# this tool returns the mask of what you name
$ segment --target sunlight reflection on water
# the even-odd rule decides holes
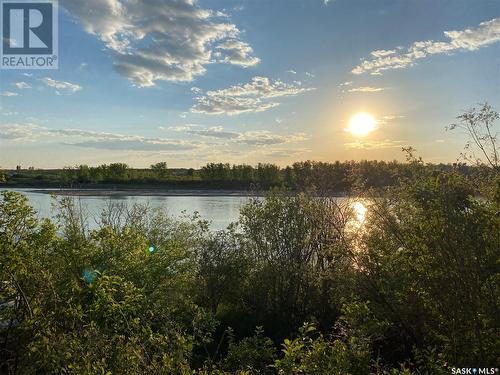
[[[366,218],[367,208],[361,201],[357,201],[353,203],[352,203],[351,207],[353,208],[355,216],[357,221],[360,225],[364,224]]]
[[[351,215],[350,220],[346,223],[346,227],[347,231],[353,234],[364,230],[364,226],[367,216],[369,210],[368,203],[364,200],[356,199],[348,201],[348,206],[351,211]]]

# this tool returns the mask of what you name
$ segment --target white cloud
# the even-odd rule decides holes
[[[298,73],[294,70],[292,69],[285,72],[296,75]]]
[[[92,140],[73,143],[67,143],[67,145],[88,148],[110,150],[144,151],[185,151],[197,148],[195,145],[180,141],[174,140],[143,138],[138,139],[128,139],[106,140]]]
[[[241,85],[230,86],[230,88],[213,91],[208,91],[206,94],[211,97],[218,96],[226,96],[239,97],[254,96],[262,98],[270,98],[296,95],[307,91],[314,90],[311,88],[304,88],[298,87],[302,84],[300,82],[292,84],[288,84],[279,80],[272,81],[266,77],[257,76],[252,78],[251,82]]]
[[[4,140],[19,141],[23,140],[26,141],[32,140],[34,135],[33,130],[37,127],[32,124],[15,124],[5,124],[0,126],[0,140]]]
[[[250,145],[273,145],[304,141],[309,138],[303,133],[299,133],[287,135],[281,135],[275,134],[269,131],[263,130],[259,130],[257,131],[249,131],[241,134],[239,138],[238,137],[238,142]]]
[[[241,66],[246,67],[253,66],[259,63],[260,59],[253,56],[253,50],[248,43],[235,39],[229,39],[218,45],[216,48],[223,51],[217,53],[217,56],[220,56],[220,61],[223,62]]]
[[[137,135],[129,135],[101,132],[79,129],[59,129],[49,128],[29,123],[24,124],[8,124],[0,126],[0,139],[11,141],[55,140],[59,143],[70,146],[99,149],[114,150],[145,151],[172,151],[191,150],[199,148],[204,145],[199,142],[190,142],[182,140],[161,138],[150,138]]]
[[[241,132],[228,131],[219,126],[215,127],[205,128],[195,125],[187,125],[164,128],[160,128],[163,130],[170,130],[205,137],[224,140],[228,142],[244,144],[256,146],[285,144],[288,143],[304,141],[308,139],[307,135],[303,133],[298,133],[285,135],[281,135],[265,130],[260,130]]]
[[[192,113],[219,114],[236,115],[247,112],[262,112],[278,106],[280,103],[272,102],[263,102],[259,99],[255,98],[250,98],[215,96],[210,97],[204,96],[200,96],[195,99],[197,103],[191,108]]]
[[[352,88],[347,91],[353,93],[355,92],[370,93],[380,92],[386,89],[383,88],[367,86],[361,86],[363,87]]]
[[[478,27],[457,31],[445,31],[444,36],[449,40],[444,42],[433,41],[433,40],[415,42],[405,50],[400,48],[396,50],[378,50],[371,52],[373,58],[363,60],[361,64],[352,70],[352,74],[357,74],[370,73],[374,75],[379,75],[385,70],[406,68],[414,65],[416,61],[431,55],[444,54],[448,54],[460,51],[474,51],[478,49],[500,41],[500,18],[496,18],[491,20],[480,23]]]
[[[80,85],[68,82],[62,81],[58,81],[48,77],[46,77],[41,79],[41,81],[49,87],[51,87],[60,90],[66,90],[64,91],[69,92],[73,93],[81,90],[82,88]],[[55,92],[59,94],[61,93]]]
[[[338,85],[339,88],[340,86],[340,88],[352,85],[354,83],[351,81],[347,81],[345,82],[344,82]]]
[[[168,150],[175,149],[184,150],[196,148],[195,144],[183,141],[163,138],[151,138],[135,135],[129,135],[90,131],[78,129],[62,129],[40,128],[40,135],[46,135],[81,138],[85,139],[80,141],[66,142],[68,144],[82,147],[86,147],[106,149],[150,150]]]
[[[55,142],[68,146],[108,150],[149,151],[167,152],[172,151],[200,150],[213,148],[208,146],[212,145],[225,146],[229,145],[241,147],[241,145],[256,146],[275,146],[304,141],[308,139],[307,135],[303,133],[285,134],[278,134],[265,130],[259,130],[240,132],[229,131],[220,126],[207,128],[191,124],[173,127],[160,127],[159,130],[178,132],[204,138],[209,138],[215,140],[211,143],[203,141],[176,139],[160,137],[146,137],[138,135],[119,134],[80,129],[62,129],[50,128],[31,123],[13,123],[11,124],[0,125],[0,140],[15,142]]]
[[[242,32],[233,24],[226,21],[227,15],[198,7],[196,0],[159,0],[137,1],[115,0],[63,0],[62,4],[80,23],[85,31],[98,37],[113,53],[115,70],[129,79],[140,88],[154,86],[156,81],[191,81],[196,76],[204,74],[206,65],[215,62],[229,63],[245,67],[257,64],[260,60],[253,55],[253,51],[250,45],[240,39]]]
[[[197,125],[186,125],[182,126],[169,127],[167,128],[160,127],[161,130],[170,130],[178,132],[206,137],[221,139],[235,139],[239,137],[239,133],[229,131],[225,131],[222,127],[218,126],[215,127],[203,128]]]
[[[396,50],[376,50],[371,52],[371,55],[376,58],[380,58],[395,54],[396,52]]]
[[[19,89],[31,89],[32,87],[32,86],[25,82],[17,82],[13,84]]]
[[[402,141],[391,140],[375,141],[363,141],[357,140],[357,141],[343,144],[348,149],[357,149],[372,150],[379,149],[396,148],[400,148],[404,145]]]
[[[391,115],[384,115],[380,121],[382,122],[386,122],[398,119],[402,119],[406,117],[403,115],[389,114]]]
[[[298,149],[278,149],[266,150],[264,154],[266,157],[279,158],[287,158],[298,155],[311,152],[311,150],[306,148],[300,148]]]
[[[2,91],[1,93],[0,91],[0,96],[7,97],[11,97],[20,95],[18,93],[6,91]]]
[[[266,77],[257,77],[252,78],[251,82],[245,84],[232,86],[228,88],[214,91],[209,91],[195,98],[196,103],[190,110],[195,113],[236,115],[247,112],[261,112],[276,107],[280,103],[269,100],[278,97],[293,96],[315,89],[301,87],[301,82],[296,82],[289,84],[279,80],[272,81]]]

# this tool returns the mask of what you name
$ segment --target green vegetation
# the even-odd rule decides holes
[[[195,374],[202,375],[247,374],[317,375],[332,374],[450,374],[453,367],[496,367],[500,356],[499,314],[500,288],[500,176],[492,165],[486,179],[471,179],[459,170],[439,171],[428,168],[408,150],[407,172],[394,187],[366,190],[362,198],[369,209],[363,222],[356,221],[352,206],[317,194],[274,189],[263,199],[254,199],[242,208],[239,222],[222,232],[209,232],[207,223],[196,216],[179,221],[170,219],[164,212],[137,205],[131,207],[109,206],[100,214],[99,229],[89,230],[81,213],[69,198],[58,199],[58,220],[39,220],[23,195],[4,191],[0,206],[0,372],[10,374]]]
[[[6,373],[143,374],[237,374],[344,374],[449,373],[452,366],[494,366],[499,356],[499,294],[500,206],[498,180],[485,183],[482,199],[474,199],[475,185],[456,172],[431,174],[416,161],[412,163],[414,175],[401,185],[368,202],[370,211],[361,228],[353,224],[351,210],[332,199],[273,190],[264,200],[253,200],[242,209],[239,226],[213,234],[199,218],[175,222],[159,211],[151,212],[143,207],[111,208],[102,214],[100,229],[88,231],[71,200],[60,199],[58,221],[38,220],[22,194],[4,191],[0,209],[0,302],[0,338],[2,371]]]
[[[291,166],[281,168],[272,164],[259,164],[255,167],[247,165],[233,165],[221,163],[210,163],[198,170],[190,169],[168,169],[165,162],[152,165],[150,169],[134,169],[122,163],[116,163],[94,167],[84,165],[58,170],[37,170],[33,168],[6,171],[6,182],[0,182],[4,187],[102,188],[119,187],[130,189],[138,189],[151,188],[155,189],[170,188],[253,190],[266,190],[277,187],[284,188],[296,192],[313,190],[322,195],[346,194],[360,189],[388,187],[398,185],[401,179],[411,174],[411,169],[406,163],[377,161],[343,162],[328,163],[322,162],[307,161],[295,163]],[[475,180],[491,177],[493,170],[484,166],[468,166],[464,164],[449,165],[445,164],[433,165],[429,164],[424,167],[430,172],[445,172],[456,171]]]

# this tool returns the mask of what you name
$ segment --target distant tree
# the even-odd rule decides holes
[[[113,163],[108,166],[107,172],[108,170],[108,176],[107,174],[108,179],[116,181],[124,181],[129,179],[129,168],[127,164],[121,163]]]
[[[159,177],[163,178],[167,177],[169,173],[168,170],[167,163],[165,162],[159,162],[150,166],[151,170],[153,170]]]
[[[78,182],[85,183],[91,182],[90,169],[87,165],[80,165],[77,169],[77,176]]]
[[[94,182],[99,182],[103,181],[106,177],[108,168],[107,165],[99,165],[101,166],[94,167],[90,169],[91,180]]]
[[[257,171],[258,181],[265,186],[275,186],[279,184],[282,180],[281,172],[278,166],[273,164],[259,163],[257,167]]]
[[[61,173],[62,181],[65,184],[72,184],[74,181],[75,183],[75,175],[76,175],[75,171],[73,167],[64,167]]]
[[[473,108],[456,117],[460,122],[448,126],[447,130],[461,129],[467,131],[468,139],[464,147],[464,151],[461,155],[464,160],[478,164],[485,164],[490,166],[496,173],[500,173],[500,147],[497,142],[498,133],[494,129],[495,121],[500,118],[500,114],[491,107],[488,103],[484,103],[478,108]]]
[[[231,178],[231,168],[229,164],[219,163],[210,163],[201,168],[201,175],[203,180],[210,181],[229,181]]]
[[[253,182],[254,180],[254,174],[255,172],[253,167],[248,165],[233,165],[231,173],[232,173],[232,179],[236,181],[247,182]]]
[[[4,171],[0,169],[0,183],[6,182],[7,178],[5,173]]]

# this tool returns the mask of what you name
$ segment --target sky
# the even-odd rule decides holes
[[[271,162],[284,166],[300,160],[332,161],[341,160],[403,160],[402,146],[412,145],[426,162],[455,162],[464,144],[466,135],[444,130],[461,112],[486,101],[500,110],[500,0],[186,0],[59,0],[59,70],[0,70],[0,166],[4,168],[25,167],[46,168],[123,162],[135,167],[145,167],[164,160],[171,167],[199,167],[209,162],[247,163]],[[360,119],[363,132],[352,131],[352,118]]]

